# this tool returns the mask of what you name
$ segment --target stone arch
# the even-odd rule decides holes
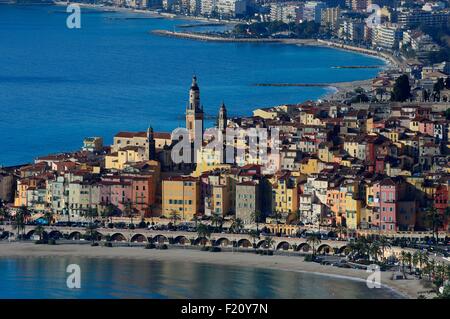
[[[297,247],[297,251],[306,253],[310,251],[311,250],[311,246],[308,243],[304,242],[305,243],[300,243]]]
[[[68,238],[71,240],[79,240],[81,238],[82,234],[78,231],[75,231],[70,233]]]
[[[343,253],[346,254],[348,253],[348,249],[347,251],[348,246],[346,245],[344,245],[338,248],[338,253],[341,254]]]
[[[165,236],[161,234],[159,234],[153,237],[153,242],[156,243],[162,244],[167,243],[169,242],[168,238]]]
[[[194,244],[195,245],[207,245],[209,241],[206,237],[197,237],[199,238],[195,239]]]
[[[63,236],[63,235],[60,231],[56,230],[51,231],[48,235],[48,238],[57,240],[58,239],[62,238]]]
[[[216,240],[216,246],[226,246],[230,245],[230,240],[227,238],[223,237]]]
[[[177,236],[176,238],[175,236],[174,242],[175,244],[184,245],[188,244],[189,242],[188,238],[184,236]]]
[[[333,251],[332,247],[330,245],[326,244],[324,244],[320,245],[317,249],[317,251],[320,255],[321,253],[328,254],[333,252]]]
[[[249,248],[253,247],[252,246],[252,243],[247,239],[243,238],[238,241],[238,247]]]
[[[115,233],[113,234],[112,234],[110,238],[111,238],[111,241],[125,241],[127,240],[125,236],[121,233]]]
[[[27,232],[25,236],[26,236],[27,239],[31,239],[31,238],[34,234],[35,231],[33,230],[31,230]]]
[[[266,243],[266,240],[264,239],[260,241],[257,243],[257,248],[267,248],[265,247]],[[272,248],[271,246],[270,248]]]
[[[289,250],[290,246],[290,244],[289,243],[285,241],[281,241],[281,242],[277,244],[276,249],[277,250]]]
[[[148,242],[148,239],[143,234],[137,233],[138,234],[134,234],[131,238],[131,242]]]

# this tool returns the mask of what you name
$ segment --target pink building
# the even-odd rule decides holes
[[[434,136],[434,124],[432,121],[426,120],[424,120],[419,122],[419,132],[420,132],[426,135],[433,136]]]
[[[375,197],[378,201],[379,219],[379,223],[381,230],[392,231],[398,230],[398,208],[399,202],[402,198],[404,193],[405,184],[401,178],[386,178],[381,181],[374,184],[373,188]]]

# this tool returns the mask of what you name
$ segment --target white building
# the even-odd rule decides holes
[[[272,3],[270,6],[270,17],[272,21],[281,21],[285,23],[289,23],[294,22],[298,23],[301,19],[302,15],[303,3]]]
[[[247,4],[246,0],[217,0],[216,4],[217,10],[220,16],[233,17],[239,16],[245,14],[247,10]]]
[[[302,20],[305,21],[313,21],[317,23],[321,23],[321,14],[323,9],[327,8],[327,6],[325,3],[316,1],[306,1],[303,8]]]
[[[372,46],[390,49],[397,49],[402,38],[403,33],[397,24],[382,24],[377,26],[373,28],[372,39]]]

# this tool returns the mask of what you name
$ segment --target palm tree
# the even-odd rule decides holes
[[[259,225],[260,219],[262,215],[261,211],[260,210],[256,210],[251,214],[251,218],[256,224],[256,230],[259,234]]]
[[[98,235],[97,228],[97,226],[93,223],[91,223],[86,227],[86,231],[85,235],[91,239],[93,245],[94,243],[95,245],[95,241]]]
[[[172,209],[170,212],[170,218],[171,218],[173,222],[173,226],[177,225],[176,224],[176,222],[179,218],[179,212],[176,210]]]
[[[105,209],[104,209],[102,213],[102,217],[106,218],[107,220],[107,221],[111,222],[111,221],[112,216],[114,216],[117,210],[117,207],[115,205],[111,204],[107,204]]]
[[[94,218],[97,217],[98,217],[98,213],[97,208],[94,208],[90,207],[86,210],[85,215],[85,216],[89,218],[91,221],[92,224],[94,222]]]
[[[273,246],[275,242],[273,238],[269,236],[266,236],[264,240],[264,246],[266,249],[270,249],[272,246],[273,248]]]
[[[9,211],[8,211],[7,207],[2,204],[0,208],[0,218],[1,216],[3,220],[8,220],[10,217]]]
[[[44,217],[46,220],[48,224],[48,226],[50,226],[53,220],[53,212],[51,211],[46,211],[44,215]]]
[[[219,225],[221,229],[222,228],[223,220],[222,216],[221,216],[218,214],[213,214],[211,219],[211,223],[214,227],[215,232],[217,232],[219,229]]]
[[[415,251],[412,255],[412,264],[416,270],[418,263],[419,265],[419,259],[420,251]]]
[[[38,225],[34,230],[34,234],[35,234],[39,236],[39,240],[42,240],[42,237],[44,233],[44,227],[42,225]]]
[[[391,246],[389,241],[386,236],[381,236],[378,241],[379,244],[382,252],[382,257],[384,260],[385,256],[385,252],[386,248],[391,248]]]
[[[24,232],[25,228],[25,223],[26,219],[30,214],[30,213],[27,207],[23,205],[19,209],[16,213],[13,226],[16,230],[17,228],[17,238],[19,237],[20,231]]]
[[[315,234],[312,234],[308,235],[306,242],[308,243],[308,245],[312,246],[313,252],[313,257],[315,257],[316,253],[315,247],[321,243],[321,241],[318,235],[314,233]]]
[[[124,205],[124,210],[125,216],[130,218],[130,224],[133,224],[133,209],[132,204],[130,200],[127,200],[125,204]]]
[[[234,219],[231,226],[230,225],[230,230],[234,233],[240,233],[244,227],[242,220],[239,218],[235,218],[237,219]]]
[[[198,224],[199,219],[197,215],[197,214],[194,214],[193,218],[195,226],[196,230],[198,226]]]
[[[369,250],[368,248],[369,254],[369,255],[373,256],[373,257],[376,263],[378,261],[378,257],[381,253],[382,251],[380,246],[379,243],[376,241],[369,245]]]
[[[200,239],[201,238],[210,238],[211,234],[211,230],[209,226],[202,223],[200,223],[197,227],[197,233]],[[206,245],[206,241],[202,241],[204,247]]]
[[[256,251],[257,246],[256,248],[256,240],[259,240],[260,238],[259,232],[254,230],[251,230],[249,234],[252,239],[253,243],[253,247]]]
[[[339,234],[339,238],[342,238],[342,234],[347,234],[347,228],[341,224],[339,224],[338,223],[337,228]]]
[[[419,266],[422,270],[423,266],[424,266],[428,264],[429,260],[427,252],[421,251],[419,253],[418,260]]]
[[[444,223],[444,218],[446,218],[450,211],[449,210],[445,210],[445,212],[440,212],[434,207],[430,207],[426,212],[425,216],[425,220],[428,224],[432,231],[433,238],[435,238],[435,244],[437,245],[439,237],[439,233],[438,232],[440,227],[442,227]]]

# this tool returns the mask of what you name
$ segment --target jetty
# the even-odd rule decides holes
[[[332,66],[332,68],[337,69],[377,69],[381,67],[376,65],[374,66]]]
[[[211,34],[202,33],[184,32],[177,32],[165,30],[150,30],[149,33],[161,36],[173,37],[178,38],[190,39],[202,41],[206,41],[229,42],[244,42],[253,43],[251,42],[257,43],[261,42],[278,43],[283,42],[282,39],[262,38],[263,39],[257,38],[243,38],[225,37],[217,35]]]

